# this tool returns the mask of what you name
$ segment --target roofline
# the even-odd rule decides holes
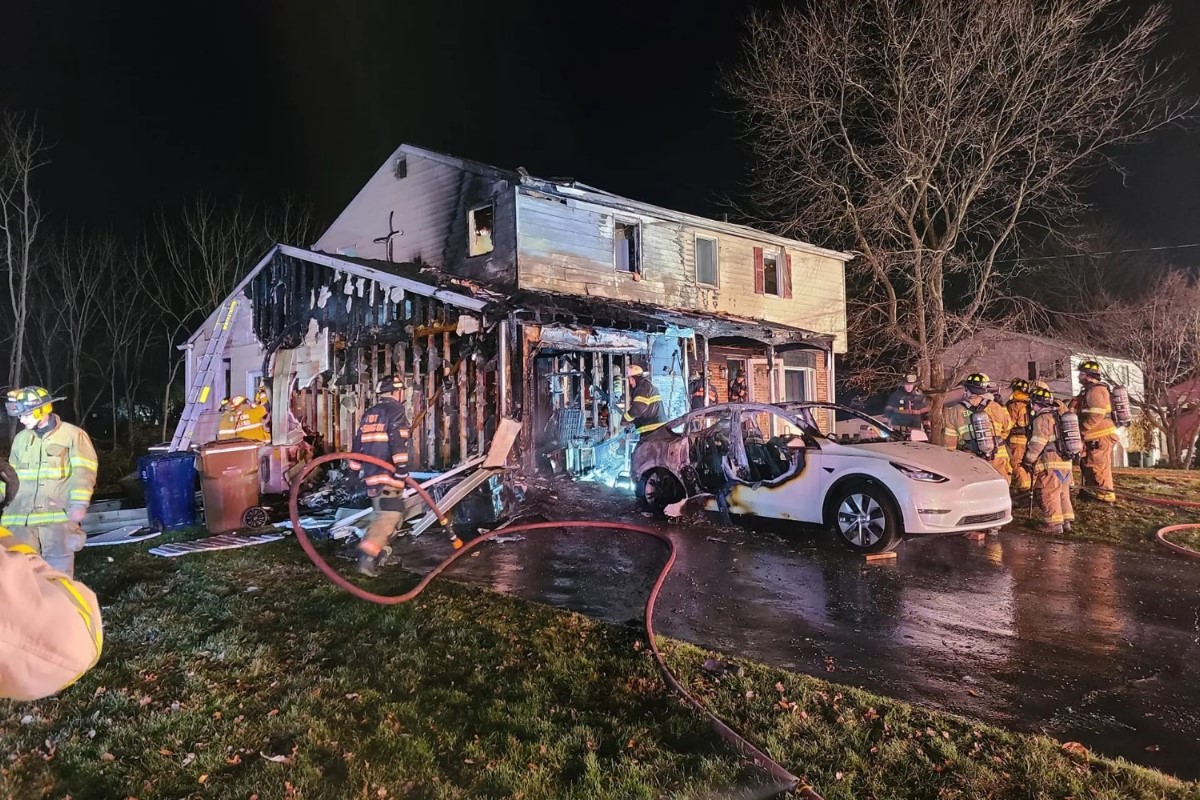
[[[1107,359],[1125,361],[1140,367],[1140,363],[1135,359],[1129,356],[1091,349],[1073,341],[1044,335],[1027,333],[1006,329],[988,326],[981,329],[963,342],[971,341],[985,334],[996,334],[1004,336],[1010,336],[1020,339],[1059,346],[1073,355]]]
[[[623,197],[576,182],[572,187],[539,178],[527,178],[521,175],[519,189],[525,192],[536,191],[584,201],[634,214],[644,214],[690,225],[712,231],[772,243],[811,254],[840,261],[844,263],[856,258],[854,254],[825,248],[800,240],[774,234],[751,227],[734,223],[724,222]]]
[[[519,172],[409,144],[403,142],[389,158],[393,158],[401,152],[441,163],[453,167],[506,178],[518,184],[521,189],[547,192],[588,201],[599,205],[681,222],[709,230],[778,244],[810,254],[846,262],[856,258],[854,254],[821,247],[804,241],[767,232],[748,226],[716,220],[631,199],[576,181],[567,184],[533,176],[523,175]]]
[[[201,334],[212,327],[221,305],[240,294],[259,272],[266,267],[278,252],[300,260],[325,266],[379,282],[384,285],[401,288],[407,292],[433,298],[445,303],[477,312],[481,312],[488,302],[417,281],[351,262],[345,261],[335,256],[277,243],[266,254],[233,289],[179,349],[189,347]]]

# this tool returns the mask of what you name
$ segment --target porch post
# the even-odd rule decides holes
[[[829,349],[825,353],[826,361],[827,383],[827,401],[831,403],[836,402],[835,379],[834,373],[835,365],[833,346],[831,341]]]
[[[498,332],[498,353],[497,386],[499,412],[498,417],[511,417],[509,381],[510,357],[508,347],[509,319],[505,318],[497,324]]]
[[[777,383],[775,353],[775,349],[773,344],[767,344],[766,349],[767,366],[768,388],[768,401],[772,403],[777,402]]]
[[[703,381],[703,388],[705,400],[705,404],[707,407],[710,394],[709,361],[709,338],[706,334],[703,339],[703,352],[701,369]]]
[[[681,337],[677,341],[682,351],[682,366],[684,394],[685,399],[684,414],[691,409],[690,373],[689,364],[688,340]]]

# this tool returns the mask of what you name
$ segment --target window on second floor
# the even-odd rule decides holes
[[[764,294],[779,296],[780,294],[779,266],[779,255],[776,253],[764,253],[763,282],[764,290]]]
[[[471,210],[468,215],[468,256],[472,257],[489,253],[493,251],[494,207],[491,203]]]
[[[614,264],[617,271],[631,273],[636,279],[640,279],[642,268],[640,254],[640,245],[639,228],[636,223],[628,223],[616,221],[614,225]]]
[[[716,239],[697,235],[695,239],[695,259],[696,279],[698,284],[713,286],[718,286],[718,251]]]
[[[754,290],[756,294],[787,298],[792,298],[791,256],[781,251],[766,252],[760,247],[755,247],[753,251],[754,255]]]

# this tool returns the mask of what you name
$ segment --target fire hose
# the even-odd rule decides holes
[[[300,521],[298,506],[299,493],[306,477],[324,463],[351,459],[358,462],[372,464],[390,472],[395,465],[374,457],[355,453],[332,453],[317,458],[307,463],[293,481],[289,499],[289,512],[293,530],[304,552],[313,563],[331,582],[359,599],[382,605],[397,605],[414,599],[438,576],[480,544],[497,536],[551,530],[606,529],[651,536],[666,545],[668,555],[655,580],[645,603],[645,630],[649,647],[666,683],[691,707],[705,718],[719,736],[771,776],[774,782],[755,793],[753,797],[766,798],[792,791],[809,800],[823,800],[818,793],[711,712],[695,697],[685,689],[666,662],[659,648],[653,625],[654,612],[659,593],[676,560],[676,544],[666,534],[641,525],[619,522],[582,521],[578,520],[519,524],[497,529],[472,539],[437,565],[411,589],[399,595],[380,595],[356,585],[339,574],[317,551]],[[448,520],[425,490],[408,475],[403,481],[438,518],[443,527],[448,526]]]
[[[1155,532],[1155,539],[1159,544],[1180,555],[1195,559],[1200,559],[1200,552],[1171,542],[1166,538],[1166,534],[1188,530],[1195,530],[1200,529],[1200,523],[1185,523],[1162,527]],[[1136,494],[1123,491],[1113,492],[1121,499],[1131,500],[1167,508],[1191,510],[1200,510],[1200,502],[1177,500]]]

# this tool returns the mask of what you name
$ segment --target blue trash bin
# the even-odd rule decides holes
[[[138,461],[138,470],[141,482],[145,490],[148,518],[150,526],[160,530],[170,530],[197,524],[195,504],[195,487],[196,481],[195,454],[190,452],[158,453],[142,457]]]

